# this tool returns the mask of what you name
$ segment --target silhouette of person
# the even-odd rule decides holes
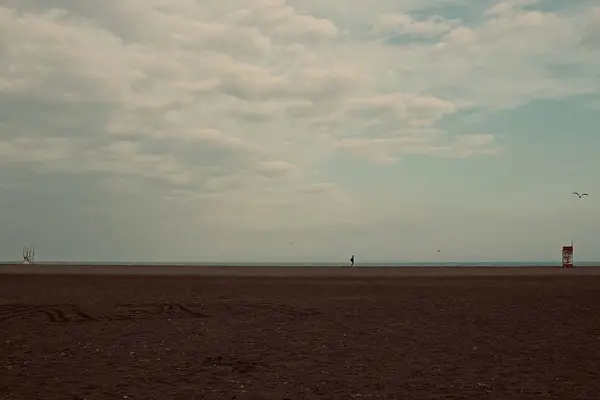
[[[351,258],[350,257],[351,266],[355,266],[354,265],[355,258],[353,254]]]

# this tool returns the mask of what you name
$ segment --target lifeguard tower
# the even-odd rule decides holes
[[[35,249],[34,247],[30,247],[24,246],[23,249],[23,264],[33,264],[34,262],[35,253]]]
[[[572,268],[574,267],[573,262],[573,249],[574,247],[572,242],[570,246],[563,246],[562,251],[562,268]]]

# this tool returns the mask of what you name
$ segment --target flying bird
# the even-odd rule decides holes
[[[573,192],[571,193],[578,196],[578,198],[582,198],[584,196],[588,196],[588,194],[586,193],[579,194],[578,192]]]

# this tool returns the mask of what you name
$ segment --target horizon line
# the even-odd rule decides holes
[[[46,260],[44,261],[34,261],[33,264],[48,265],[57,265],[61,264],[78,265],[167,265],[228,266],[256,266],[265,265],[275,266],[298,265],[310,265],[312,266],[321,265],[325,266],[330,265],[334,266],[347,265],[349,262],[339,261],[228,261],[131,261],[124,260],[112,261],[68,260]],[[530,266],[533,264],[558,265],[562,264],[560,260],[511,261],[404,261],[373,261],[369,260],[355,263],[355,266],[365,265],[366,266],[374,266],[380,264],[388,266],[407,266],[414,265],[425,266],[430,265],[434,266],[453,265],[457,266],[466,265],[494,265],[498,266],[507,265],[511,265],[515,266],[519,265]],[[0,265],[7,265],[22,264],[22,261],[6,260],[1,260]],[[600,265],[600,261],[588,260],[581,260],[574,264],[593,264]]]

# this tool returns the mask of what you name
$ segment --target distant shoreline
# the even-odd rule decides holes
[[[161,262],[141,262],[119,261],[112,262],[100,261],[91,262],[83,261],[59,261],[35,261],[33,265],[53,267],[76,266],[104,266],[125,267],[262,267],[272,268],[291,267],[320,268],[329,268],[350,267],[349,262],[245,262],[171,262],[167,261]],[[470,261],[420,262],[372,262],[357,262],[354,267],[381,268],[408,268],[425,267],[429,268],[438,267],[482,268],[497,267],[560,267],[561,263],[557,261],[545,261],[485,262]],[[600,261],[576,261],[575,265],[581,267],[593,267],[600,266]],[[9,261],[0,261],[0,267],[5,266],[28,265],[21,262]]]
[[[501,266],[420,266],[416,267],[406,266],[398,267],[386,266],[378,267],[348,266],[344,267],[318,266],[297,266],[293,267],[275,266],[221,266],[217,265],[209,266],[164,264],[160,265],[131,264],[109,265],[71,264],[67,265],[55,264],[26,265],[22,264],[6,264],[0,266],[0,274],[19,275],[123,275],[146,276],[184,276],[215,277],[314,278],[383,278],[406,277],[454,277],[487,276],[521,277],[528,276],[600,276],[600,265],[594,266],[577,267],[570,269],[564,269],[557,265],[553,266],[533,266],[529,265],[505,267]]]

